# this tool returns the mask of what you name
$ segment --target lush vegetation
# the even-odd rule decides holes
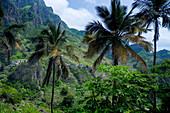
[[[170,2],[166,0],[135,0],[132,8],[129,13],[126,6],[121,5],[120,0],[111,0],[111,10],[104,6],[97,6],[96,8],[98,15],[103,21],[95,21],[88,24],[85,31],[79,31],[72,28],[68,28],[66,24],[62,21],[58,15],[53,14],[52,9],[45,6],[43,0],[25,0],[21,3],[17,0],[0,0],[0,113],[37,113],[41,112],[48,113],[48,112],[55,113],[134,113],[166,113],[170,112],[170,51],[166,50],[162,50],[158,52],[151,53],[152,49],[152,44],[144,39],[148,37],[143,37],[141,33],[151,31],[147,28],[152,22],[155,26],[154,46],[159,36],[159,18],[163,18],[162,25],[168,28],[170,23],[169,10],[169,6]],[[133,14],[134,9],[139,7],[143,8],[138,14]],[[135,44],[130,46],[129,42]],[[16,13],[10,13],[11,10]],[[13,18],[11,21],[9,17]],[[157,61],[155,57],[157,54]],[[41,11],[44,13],[39,13]]]

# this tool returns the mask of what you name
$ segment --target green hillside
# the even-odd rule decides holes
[[[170,51],[165,49],[157,52],[157,65],[153,67],[153,53],[146,52],[141,46],[135,45],[128,45],[147,63],[147,70],[145,70],[142,62],[131,56],[127,59],[127,64],[120,63],[116,66],[112,66],[114,62],[112,55],[112,51],[107,51],[101,63],[102,65],[98,66],[96,71],[92,68],[95,60],[102,53],[96,54],[90,59],[84,58],[89,45],[82,43],[86,31],[69,28],[65,22],[61,20],[60,15],[54,14],[52,8],[46,6],[44,0],[0,0],[4,15],[0,24],[0,113],[41,113],[39,112],[47,113],[51,112],[50,106],[52,101],[53,104],[54,113],[135,113],[163,113],[169,111],[169,104],[170,94],[169,90],[170,60]],[[53,32],[61,32],[55,29],[51,30],[48,26],[53,24],[56,28],[61,24],[61,31],[66,31],[65,38],[61,38],[64,33],[59,35],[58,34],[52,35]],[[79,59],[79,63],[73,60],[76,55]],[[35,63],[30,64],[29,60],[35,58]],[[24,29],[20,29],[19,25],[24,25]],[[49,36],[54,37],[47,41],[48,35]],[[60,41],[65,43],[60,43],[63,48],[59,48]],[[13,25],[19,28],[9,28]],[[65,48],[68,45],[74,48]],[[75,54],[74,58],[68,56]],[[68,68],[68,77],[66,76]],[[154,107],[154,103],[156,103],[156,108]],[[10,40],[7,36],[12,37]],[[45,54],[44,57],[40,55]],[[71,52],[67,54],[66,52]],[[156,101],[154,99],[155,95]]]

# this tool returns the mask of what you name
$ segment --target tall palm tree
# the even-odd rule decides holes
[[[118,62],[119,60],[126,64],[127,57],[131,55],[134,56],[143,62],[143,63],[146,67],[146,64],[144,60],[129,46],[129,42],[137,44],[143,46],[146,51],[148,51],[152,50],[151,43],[148,42],[144,40],[145,38],[141,36],[138,35],[138,33],[145,32],[147,32],[148,29],[143,28],[142,23],[141,21],[137,21],[131,14],[135,7],[133,7],[129,13],[126,12],[127,8],[127,7],[121,5],[119,0],[111,0],[111,8],[110,12],[105,6],[100,6],[96,7],[97,13],[98,11],[98,16],[102,19],[104,26],[99,21],[95,21],[88,24],[86,28],[86,34],[84,38],[83,43],[88,43],[88,49],[86,53],[86,58],[90,58],[94,56],[95,54],[99,54],[100,53],[99,57],[97,58],[93,65],[93,69],[95,69],[96,65],[100,64],[101,61],[106,53],[111,49],[112,51],[112,56],[114,59],[114,65],[118,65]]]
[[[52,71],[53,73],[53,82],[51,104],[51,113],[53,113],[53,107],[54,89],[55,80],[56,66],[57,68],[57,81],[62,74],[64,78],[64,79],[68,77],[69,73],[68,69],[63,60],[62,56],[66,55],[70,57],[74,60],[78,62],[79,62],[78,57],[74,55],[73,51],[75,47],[72,45],[66,45],[67,39],[66,41],[65,30],[61,32],[60,25],[59,23],[57,30],[56,27],[57,26],[51,25],[47,28],[49,29],[43,29],[41,33],[43,36],[38,37],[34,39],[34,42],[37,42],[37,44],[35,47],[35,51],[30,57],[28,61],[31,65],[32,64],[38,61],[45,56],[49,58],[49,62],[45,77],[42,84],[44,87],[45,83],[48,86]]]
[[[24,29],[24,25],[14,24],[4,29],[0,29],[0,44],[1,44],[3,45],[5,50],[6,50],[7,60],[9,63],[10,61],[10,54],[11,48],[16,48],[14,49],[21,50],[22,48],[22,44],[20,40],[21,39],[16,38],[13,33],[14,28],[15,30],[15,31],[19,29],[25,30]]]
[[[159,29],[160,23],[163,25],[161,26],[169,29],[170,29],[170,1],[168,0],[134,0],[136,1],[132,4],[138,7],[139,9],[140,7],[140,12],[136,14],[136,18],[137,17],[143,20],[144,20],[146,26],[148,27],[152,24],[151,23],[153,24],[154,32],[154,39],[153,37],[154,45],[154,52],[153,57],[154,55],[153,64],[154,65],[156,65],[156,47],[157,49],[156,41],[160,40],[159,39]],[[160,20],[162,17],[162,24],[161,22]]]

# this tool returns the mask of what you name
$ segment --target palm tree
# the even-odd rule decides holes
[[[145,24],[147,27],[148,28],[151,24],[155,25],[153,26],[154,30],[154,39],[153,37],[154,45],[154,50],[153,57],[154,55],[153,65],[156,65],[156,47],[157,49],[156,41],[160,40],[159,39],[159,27],[161,22],[160,20],[162,17],[162,27],[164,27],[170,29],[170,1],[168,0],[134,0],[136,1],[132,4],[138,7],[139,9],[140,7],[140,12],[136,14],[136,18],[137,17],[143,20],[144,20]]]
[[[22,44],[20,40],[14,36],[14,34],[12,33],[15,28],[15,30],[18,29],[23,29],[24,31],[24,25],[14,24],[4,29],[1,29],[0,32],[0,44],[1,44],[3,45],[5,50],[6,50],[7,60],[9,63],[10,61],[10,54],[11,48],[16,48],[14,49],[21,50],[22,48]]]
[[[49,62],[45,78],[44,78],[42,86],[50,84],[49,83],[50,78],[52,71],[53,73],[53,82],[51,104],[51,113],[53,113],[53,107],[54,89],[55,80],[56,66],[57,68],[57,81],[62,74],[65,80],[68,77],[69,73],[69,72],[66,65],[63,60],[62,56],[66,55],[70,57],[76,61],[79,62],[78,57],[73,54],[73,49],[74,51],[75,46],[71,45],[66,45],[67,39],[66,41],[65,30],[61,32],[60,25],[59,23],[57,30],[56,27],[57,26],[51,25],[47,28],[49,29],[43,29],[41,33],[43,36],[38,37],[34,39],[34,42],[37,42],[37,44],[35,47],[35,51],[30,57],[28,61],[31,65],[32,64],[38,61],[45,56],[49,58]]]
[[[0,32],[0,45],[1,43],[4,47],[5,48],[7,57],[8,63],[10,62],[10,53],[11,47],[16,49],[21,50],[22,48],[22,44],[20,40],[16,38],[15,37],[12,32],[13,29],[23,29],[24,31],[24,26],[19,24],[14,24],[4,29],[2,29],[3,27],[1,24],[3,16],[4,16],[3,10],[1,6],[1,0],[0,2],[0,27],[1,25]]]
[[[137,58],[142,61],[146,68],[146,64],[144,60],[129,46],[129,42],[137,44],[143,46],[146,51],[148,51],[152,50],[151,43],[148,42],[144,40],[145,38],[139,35],[136,34],[138,33],[145,32],[150,29],[144,29],[141,23],[143,23],[141,21],[137,21],[131,14],[135,7],[134,6],[128,14],[126,13],[127,8],[128,7],[120,5],[120,1],[118,0],[112,0],[111,3],[111,8],[110,12],[105,6],[100,6],[96,7],[97,13],[98,11],[98,16],[102,19],[104,26],[99,21],[95,21],[90,23],[86,26],[86,34],[84,38],[83,43],[88,43],[88,49],[86,53],[86,58],[90,58],[94,56],[95,54],[99,54],[100,53],[99,57],[97,58],[93,65],[93,69],[95,69],[96,65],[100,64],[101,61],[106,53],[111,49],[112,51],[112,57],[114,58],[114,62],[113,65],[118,65],[118,64],[119,59],[122,63],[126,63],[127,57],[131,55],[136,57]]]

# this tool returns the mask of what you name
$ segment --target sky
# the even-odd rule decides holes
[[[111,0],[44,0],[47,6],[49,6],[53,8],[53,12],[61,17],[61,18],[70,28],[74,28],[80,30],[84,30],[86,25],[90,22],[97,20],[101,21],[99,17],[98,18],[97,13],[95,9],[96,6],[100,6],[103,5],[108,7],[109,9]],[[157,44],[158,45],[158,49],[157,50],[167,49],[170,50],[170,30],[168,30],[165,28],[160,28],[160,35],[159,40]],[[121,0],[121,4],[124,5],[128,6],[128,10],[130,10],[131,6],[131,5],[133,2],[133,0]],[[149,33],[145,34],[144,35],[149,42],[153,43],[153,32],[147,32]],[[151,28],[152,30],[152,25]],[[135,12],[137,12],[136,10]]]

